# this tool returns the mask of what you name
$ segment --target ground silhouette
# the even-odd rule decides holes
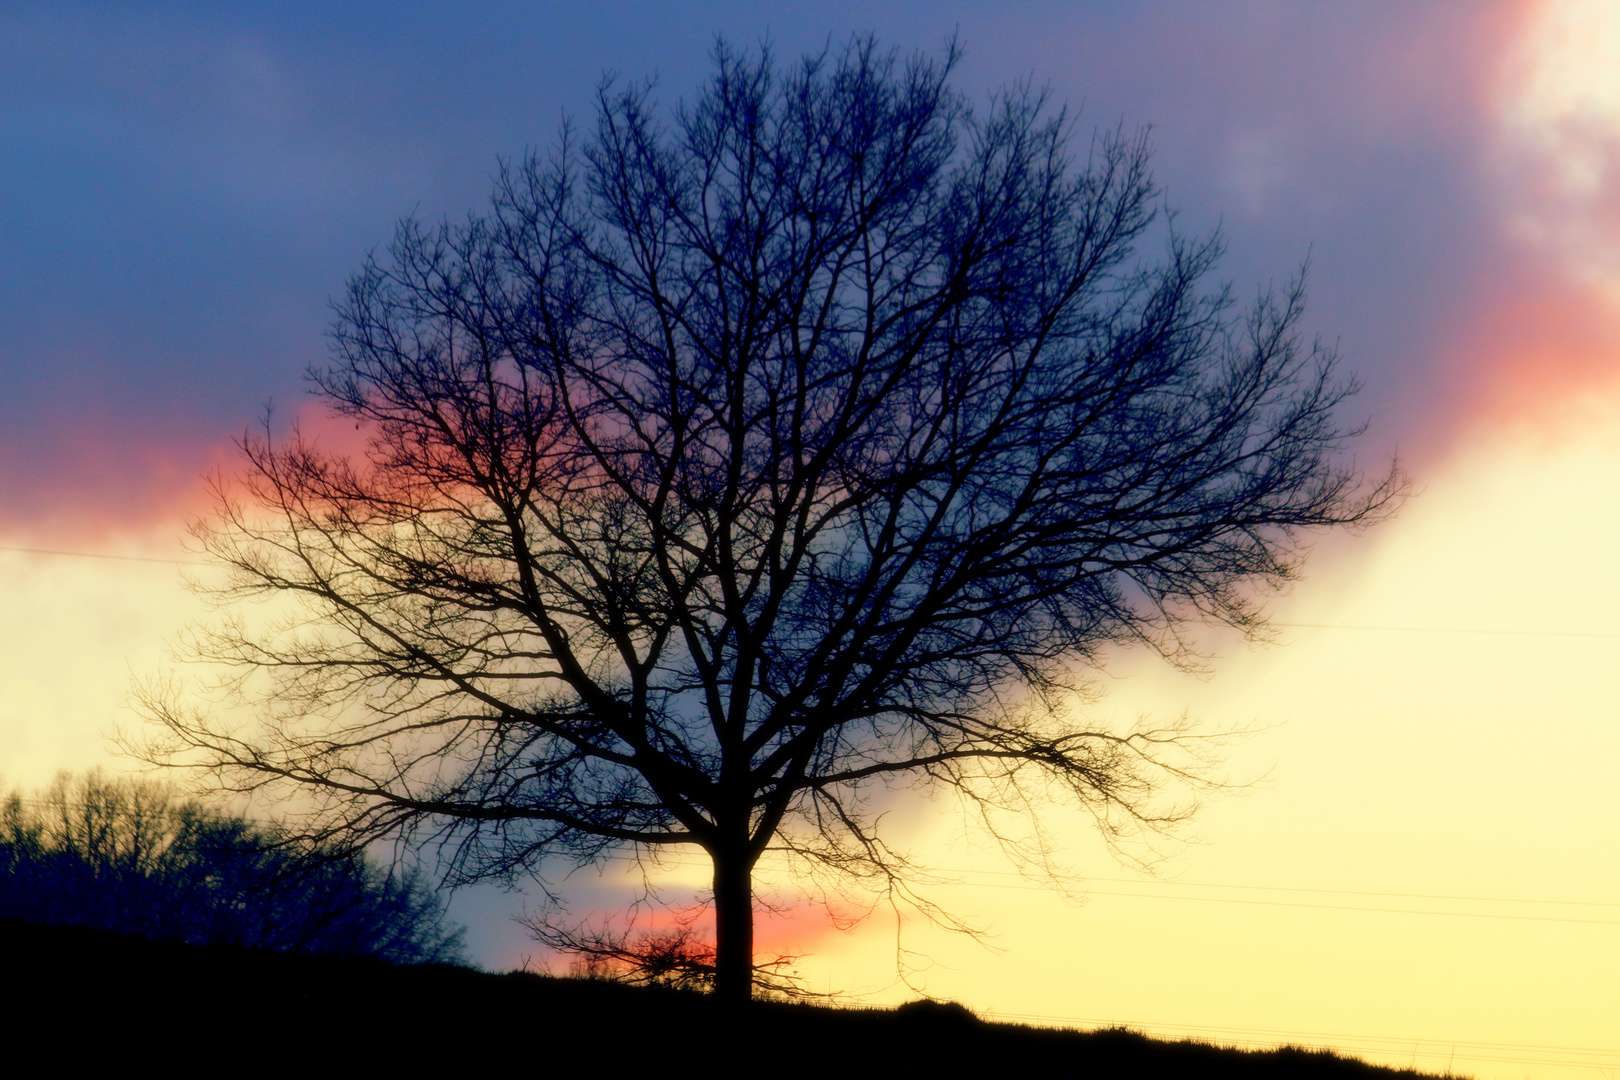
[[[513,1067],[603,1075],[696,1076],[767,1071],[774,1077],[822,1077],[850,1072],[881,1076],[1201,1077],[1240,1080],[1430,1077],[1299,1047],[1247,1052],[1187,1041],[1165,1042],[1120,1029],[1080,1032],[983,1021],[962,1006],[946,1003],[913,1004],[894,1010],[828,1008],[799,1003],[755,1002],[738,1007],[695,992],[521,973],[495,975],[449,965],[397,966],[370,958],[311,957],[234,947],[206,947],[0,920],[0,945],[13,986],[27,988],[25,1003],[7,1009],[13,1047],[72,1048],[74,1062],[121,1061],[158,1054],[172,1062],[203,1061],[250,1070],[409,1067],[414,1074],[442,1063],[479,1072]]]

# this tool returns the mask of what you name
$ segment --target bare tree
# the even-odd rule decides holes
[[[347,851],[314,849],[271,828],[181,798],[167,785],[91,773],[77,777],[63,772],[48,789],[27,796],[15,791],[0,804],[0,916],[47,924],[88,926],[113,932],[208,945],[239,945],[288,952],[374,956],[397,963],[451,963],[463,960],[460,929],[450,925],[434,887],[415,871],[386,872],[362,855]]]
[[[1158,207],[1145,136],[1106,130],[1076,148],[1068,118],[1028,87],[1007,88],[976,110],[947,84],[958,53],[907,59],[857,39],[789,68],[717,45],[712,78],[693,99],[661,113],[647,84],[603,84],[595,132],[501,169],[490,212],[459,224],[401,223],[386,256],[369,260],[338,307],[333,364],[310,372],[316,391],[370,441],[361,459],[327,453],[302,437],[244,439],[246,470],[196,535],[235,578],[219,601],[293,598],[297,613],[261,632],[232,617],[192,640],[194,658],[236,666],[223,688],[258,707],[258,726],[234,727],[159,691],[145,698],[160,733],[149,758],[208,766],[231,791],[289,781],[318,795],[311,833],[356,842],[401,831],[446,843],[462,879],[507,878],[628,848],[640,854],[695,844],[713,861],[716,992],[737,999],[751,992],[755,863],[773,846],[833,871],[905,876],[906,863],[876,835],[872,799],[897,783],[951,785],[989,814],[1066,796],[1116,835],[1174,825],[1183,812],[1156,799],[1165,782],[1192,777],[1184,732],[1086,728],[1066,706],[1104,647],[1133,642],[1187,663],[1190,621],[1262,628],[1253,590],[1293,580],[1308,530],[1363,526],[1390,512],[1403,487],[1397,470],[1369,483],[1337,461],[1350,435],[1334,414],[1354,386],[1337,378],[1332,351],[1300,343],[1301,286],[1239,310],[1226,289],[1205,284],[1222,244],[1179,234]]]

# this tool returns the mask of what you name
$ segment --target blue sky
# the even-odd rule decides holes
[[[1016,78],[1049,84],[1087,126],[1153,125],[1161,184],[1191,230],[1224,224],[1232,249],[1224,268],[1243,294],[1314,259],[1312,323],[1342,346],[1369,386],[1361,404],[1377,421],[1380,447],[1431,440],[1413,421],[1431,421],[1445,391],[1416,349],[1456,297],[1456,266],[1488,257],[1460,112],[1465,54],[1390,58],[1433,15],[1401,4],[1340,8],[1250,3],[1203,9],[1177,5],[1008,4],[991,16],[975,5],[743,5],[392,4],[212,5],[70,4],[8,7],[0,51],[0,359],[6,374],[0,409],[0,497],[8,533],[143,511],[166,499],[268,400],[298,405],[304,368],[325,358],[326,303],[401,215],[458,216],[483,206],[497,158],[551,145],[563,115],[589,126],[594,89],[606,72],[633,79],[655,73],[670,100],[701,78],[715,34],[790,56],[861,27],[904,49],[936,49],[952,33],[969,49],[957,84],[978,95]],[[1454,95],[1415,94],[1400,82],[1460,87]]]

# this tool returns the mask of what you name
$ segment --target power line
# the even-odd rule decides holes
[[[1620,1054],[1615,1048],[1557,1046],[1548,1044],[1514,1044],[1428,1037],[1377,1036],[1342,1033],[1181,1024],[994,1011],[984,1014],[990,1019],[1084,1028],[1114,1027],[1156,1033],[1161,1037],[1168,1033],[1206,1040],[1235,1039],[1249,1044],[1327,1040],[1338,1050],[1391,1055],[1411,1053],[1418,1057],[1435,1058],[1448,1054],[1462,1060],[1579,1068],[1615,1068],[1620,1061],[1567,1061],[1570,1055],[1606,1057]]]
[[[1192,896],[1088,889],[1084,895],[1287,907],[1317,910],[1481,918],[1591,925],[1620,926],[1620,920],[1589,919],[1494,912],[1468,912],[1341,904],[1317,904],[1280,900],[1210,896]],[[1620,903],[1597,901],[1551,900],[1329,889],[1239,885],[1224,883],[1161,882],[1108,878],[1087,878],[1083,880],[1151,887],[1211,888],[1311,894],[1443,900],[1528,905],[1566,905],[1620,908]],[[931,881],[927,887],[959,887],[1049,891],[1044,886],[1029,882],[991,882],[964,880]],[[974,870],[932,867],[928,874],[966,878],[972,876],[1019,876],[1016,871]],[[656,859],[657,864],[673,868],[700,868],[705,865],[700,859],[665,854]],[[628,854],[605,856],[606,860],[622,862],[654,861]]]
[[[1191,901],[1297,908],[1315,910],[1343,911],[1478,918],[1594,925],[1620,926],[1620,920],[1583,919],[1563,917],[1522,915],[1496,912],[1469,912],[1348,905],[1315,904],[1295,902],[1227,897],[1182,896],[1145,893],[1127,893],[1093,890],[1088,895]],[[965,883],[971,887],[1014,888],[1019,886],[989,884]]]
[[[1424,899],[1526,905],[1546,905],[1620,908],[1620,902],[1475,896],[1452,894],[1436,894],[1199,882],[1162,881],[1085,876],[1082,880],[1148,887],[1229,889],[1233,890],[1410,899]],[[1576,919],[1491,913],[1455,912],[1349,905],[1305,904],[1287,901],[1218,897],[1178,896],[1087,889],[1086,895],[1216,902],[1315,909],[1457,916],[1620,926],[1620,920]],[[627,853],[602,856],[604,862],[651,862],[666,868],[703,868],[707,864],[698,857],[660,853],[656,860]],[[1050,892],[1045,886],[1022,880],[1015,882],[979,882],[962,880],[933,882],[934,887],[960,886]],[[960,876],[1023,877],[1016,871],[940,867],[929,869],[929,874]],[[38,794],[20,799],[25,804],[55,807],[65,805],[80,809],[85,804],[66,804]],[[270,819],[250,819],[266,825]]]
[[[129,562],[151,563],[184,566],[207,566],[212,564],[199,560],[182,560],[76,551],[60,549],[47,549],[8,545],[0,545],[0,551],[6,551],[38,555],[95,559]]]
[[[1228,1033],[1252,1036],[1347,1040],[1388,1043],[1407,1048],[1414,1043],[1429,1043],[1481,1048],[1496,1052],[1525,1051],[1552,1051],[1561,1053],[1608,1054],[1620,1052],[1611,1047],[1581,1047],[1546,1044],[1507,1043],[1434,1037],[1364,1035],[1340,1032],[1302,1031],[1283,1029],[1256,1029],[1247,1027],[1150,1022],[1139,1020],[1113,1020],[1091,1017],[1073,1017],[1051,1014],[1034,1014],[994,1011],[991,1015],[1034,1021],[1092,1025],[1109,1025],[1134,1029],[1150,1027],[1207,1033],[1217,1035]]]
[[[1145,886],[1152,885],[1338,895],[1369,896],[1408,899],[1423,899],[1537,905],[1565,905],[1611,907],[1620,908],[1620,902],[1527,898],[1493,897],[1447,894],[1421,894],[1394,892],[1277,886],[1243,885],[1224,883],[1106,878],[1087,875],[1082,880]],[[945,873],[971,873],[1004,876],[1022,876],[1016,871],[997,871],[991,870],[957,871],[944,870]]]
[[[1317,910],[1480,918],[1611,926],[1620,926],[1620,920],[1590,919],[1516,914],[1501,912],[1467,912],[1352,905],[1316,904],[1290,901],[1216,896],[1192,896],[1104,890],[1087,890],[1084,895],[1282,907]],[[989,882],[959,881],[939,884],[970,888],[1039,889],[1039,885]],[[1533,903],[1537,901],[1497,900],[1474,898],[1488,902]],[[1362,894],[1346,891],[1351,895],[1382,895],[1397,896],[1402,894]],[[1222,888],[1249,888],[1245,886],[1208,886]],[[1317,892],[1334,892],[1334,890],[1299,890]],[[1601,902],[1573,902],[1597,904]],[[1152,883],[1138,882],[1142,886]],[[1171,886],[1177,883],[1164,883]]]
[[[1620,639],[1620,632],[1562,631],[1485,628],[1464,628],[1356,625],[1284,622],[1275,622],[1268,625],[1275,627],[1401,633],[1462,634],[1480,635],[1590,638]]]
[[[1516,1043],[1433,1037],[1372,1035],[1268,1028],[1260,1029],[1228,1025],[1207,1025],[1007,1011],[988,1009],[978,1014],[986,1020],[1084,1030],[1123,1029],[1161,1038],[1191,1038],[1217,1045],[1256,1047],[1290,1045],[1325,1046],[1341,1053],[1376,1054],[1384,1057],[1447,1058],[1454,1062],[1488,1062],[1590,1069],[1612,1069],[1620,1067],[1620,1048]],[[847,1008],[880,1008],[857,1000],[872,995],[864,993],[840,1006]],[[1609,1060],[1569,1060],[1573,1056]]]
[[[1495,628],[1388,626],[1290,622],[1273,622],[1270,626],[1282,628],[1401,633],[1462,634],[1480,635],[1620,639],[1620,632],[1576,631],[1559,631]],[[214,564],[200,560],[182,560],[57,549],[48,549],[0,544],[0,550],[38,555],[149,563],[184,566],[209,566]]]
[[[1218,1042],[1240,1042],[1255,1046],[1294,1044],[1326,1045],[1342,1053],[1379,1055],[1391,1059],[1407,1056],[1456,1064],[1467,1062],[1529,1066],[1609,1070],[1620,1067],[1619,1050],[1603,1047],[1508,1043],[1426,1037],[1376,1036],[1331,1032],[1223,1027],[1042,1014],[989,1011],[982,1014],[988,1019],[1082,1028],[1128,1027],[1163,1037],[1187,1037]],[[1305,893],[1327,895],[1430,899],[1509,904],[1536,904],[1620,907],[1612,902],[1406,893],[1389,891],[1251,886],[1205,882],[1144,882],[1131,879],[1089,878],[1110,883]],[[1615,925],[1620,922],[1610,921],[1448,911],[1426,911],[1350,905],[1296,904],[1285,901],[1217,897],[1169,896],[1146,893],[1099,892],[1092,894],[1154,899],[1175,899],[1315,908],[1322,910],[1403,913]],[[932,868],[935,874],[1019,877],[1017,871]],[[703,860],[689,856],[664,854],[660,860],[667,868],[702,867]],[[957,882],[963,884],[1016,889],[1038,889],[1042,886],[1027,882]],[[607,858],[619,862],[636,862],[634,855],[618,854]]]

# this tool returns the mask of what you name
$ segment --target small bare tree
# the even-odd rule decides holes
[[[0,916],[47,924],[81,925],[119,933],[209,945],[239,945],[290,952],[373,956],[399,963],[452,963],[462,960],[461,930],[447,921],[440,896],[417,872],[384,872],[362,854],[316,849],[242,818],[181,799],[169,786],[93,773],[78,776],[62,773],[48,789],[27,796],[17,791],[0,802]]]
[[[1184,732],[1090,728],[1067,705],[1104,647],[1132,642],[1187,662],[1189,620],[1261,628],[1252,590],[1294,579],[1307,531],[1368,525],[1392,510],[1403,484],[1395,469],[1370,484],[1336,462],[1350,434],[1334,416],[1353,386],[1335,376],[1332,352],[1299,341],[1300,286],[1239,311],[1225,289],[1205,286],[1221,243],[1179,235],[1158,211],[1145,138],[1106,130],[1076,151],[1065,114],[1018,86],[973,109],[947,82],[958,53],[905,59],[858,38],[783,71],[769,56],[715,48],[713,77],[692,100],[660,113],[647,85],[603,85],[595,132],[503,168],[489,214],[431,228],[406,219],[388,251],[352,279],[333,332],[335,363],[310,374],[317,391],[370,441],[362,459],[326,453],[307,440],[246,439],[246,471],[196,535],[235,580],[218,599],[296,598],[302,613],[260,634],[229,618],[191,642],[194,658],[237,666],[224,688],[257,705],[260,726],[234,727],[161,692],[144,702],[160,733],[148,757],[209,767],[228,790],[290,782],[318,795],[311,833],[356,842],[401,831],[447,843],[463,880],[539,873],[540,863],[696,845],[712,859],[716,992],[735,999],[751,993],[755,863],[773,846],[835,872],[881,872],[904,882],[905,864],[876,835],[872,799],[895,782],[957,787],[983,810],[1037,814],[1056,795],[1088,808],[1115,837],[1181,820],[1155,797],[1166,782],[1194,777]]]

